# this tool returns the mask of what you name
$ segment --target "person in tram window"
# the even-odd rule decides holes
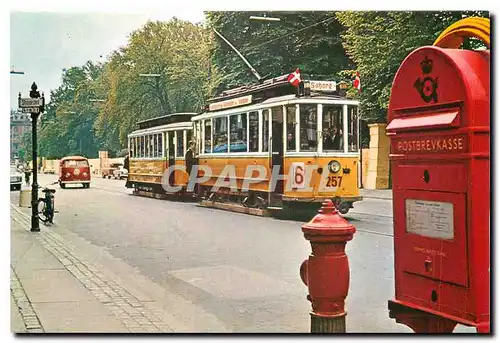
[[[323,150],[332,150],[333,148],[333,143],[332,136],[329,130],[327,129],[325,129],[323,133]]]
[[[295,150],[295,141],[294,141],[292,133],[288,133],[287,138],[287,150],[291,151]]]
[[[332,140],[333,150],[343,150],[343,146],[342,131],[334,127],[332,130]]]

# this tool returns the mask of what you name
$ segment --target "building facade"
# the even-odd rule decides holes
[[[11,110],[10,117],[10,138],[11,162],[19,157],[19,153],[21,149],[21,144],[23,135],[28,132],[31,133],[31,120],[29,115],[25,114],[15,111]]]

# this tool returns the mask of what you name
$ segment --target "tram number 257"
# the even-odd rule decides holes
[[[342,178],[341,176],[328,176],[327,179],[326,187],[339,187],[341,186]]]

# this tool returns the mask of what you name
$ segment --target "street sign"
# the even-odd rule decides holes
[[[40,113],[40,108],[38,107],[24,107],[20,109],[22,110],[22,113]]]
[[[22,108],[28,108],[37,107],[43,105],[43,99],[41,98],[22,98],[20,99],[19,100],[19,107]]]

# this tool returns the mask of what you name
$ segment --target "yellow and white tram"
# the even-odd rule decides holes
[[[358,102],[338,95],[315,91],[315,86],[325,88],[325,82],[307,83],[305,95],[298,96],[282,77],[254,88],[241,88],[237,91],[213,100],[206,112],[192,118],[196,128],[199,165],[211,168],[211,178],[202,183],[198,191],[203,198],[217,201],[236,202],[244,206],[275,209],[299,209],[312,206],[316,207],[326,199],[333,199],[341,213],[347,213],[355,201],[361,200],[358,187],[359,149],[359,133]],[[237,188],[212,190],[218,178],[229,176],[221,174],[226,166],[235,166],[235,173],[229,177],[235,178]],[[261,166],[265,168],[264,176],[248,174],[248,165]],[[274,176],[276,187],[271,186],[273,168],[279,170],[279,177]],[[279,96],[266,97],[266,93]],[[246,187],[242,187],[246,179]]]
[[[126,187],[134,189],[135,194],[153,196],[160,198],[167,193],[162,185],[162,178],[167,168],[174,165],[183,166],[185,153],[189,142],[192,138],[193,132],[193,126],[190,120],[197,113],[176,113],[139,122],[138,123],[139,129],[128,135],[129,151],[129,172]],[[179,168],[170,174],[169,184],[180,188],[183,193],[186,189],[188,175]]]

